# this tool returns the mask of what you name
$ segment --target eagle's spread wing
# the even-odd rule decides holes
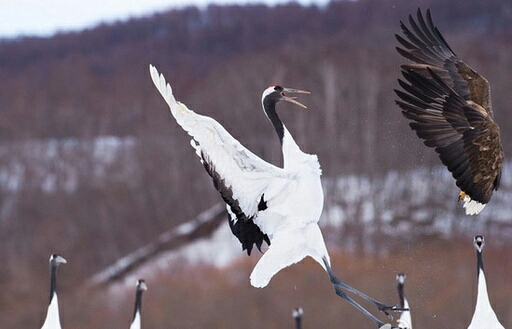
[[[401,28],[404,35],[408,40],[397,34],[396,39],[404,48],[397,47],[397,52],[414,63],[404,64],[401,66],[403,70],[413,70],[428,77],[427,68],[432,70],[461,97],[467,101],[472,101],[479,105],[488,112],[491,113],[491,104],[490,87],[487,79],[479,74],[457,57],[442,35],[432,21],[430,10],[427,10],[426,17],[426,23],[421,12],[418,8],[417,17],[417,23],[410,14],[409,21],[412,31],[401,21]]]
[[[397,35],[396,38],[403,48],[397,47],[397,52],[414,63],[402,64],[401,68],[405,81],[398,79],[403,91],[396,90],[398,97],[397,103],[400,107],[404,116],[413,121],[409,124],[427,146],[435,148],[444,165],[449,169],[462,191],[472,200],[484,205],[490,201],[493,190],[498,190],[504,158],[500,137],[499,128],[493,119],[488,81],[457,57],[433,23],[428,10],[425,19],[419,9],[416,21],[409,15],[410,30],[401,22],[401,27],[405,38]],[[477,213],[480,209],[471,213]]]

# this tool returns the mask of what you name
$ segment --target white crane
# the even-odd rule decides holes
[[[261,101],[264,113],[274,126],[282,147],[283,159],[283,168],[275,166],[256,156],[228,133],[218,122],[209,117],[197,114],[175,99],[171,87],[154,66],[150,65],[150,74],[155,85],[169,106],[172,114],[178,123],[192,138],[191,144],[195,149],[204,167],[213,180],[214,186],[226,202],[230,228],[250,256],[254,243],[259,250],[264,240],[270,246],[257,263],[250,276],[250,282],[255,287],[265,287],[278,271],[309,256],[316,260],[327,272],[337,294],[359,309],[368,312],[344,293],[343,290],[348,290],[374,303],[382,311],[393,309],[375,300],[345,284],[335,277],[330,266],[330,259],[318,223],[323,207],[323,192],[320,179],[321,171],[317,156],[302,152],[277,114],[276,105],[283,100],[304,108],[306,107],[287,94],[306,94],[310,92],[273,85],[264,90]],[[373,320],[380,321],[371,315]]]
[[[147,290],[147,286],[144,279],[138,279],[136,285],[135,303],[133,315],[132,322],[130,326],[130,329],[140,329],[141,327],[141,315],[142,297],[142,293]]]
[[[485,243],[483,235],[476,235],[474,238],[474,246],[476,251],[477,263],[477,277],[478,283],[477,297],[475,309],[471,322],[468,329],[480,329],[484,328],[489,329],[504,329],[504,326],[499,321],[490,303],[487,288],[483,263],[483,248]]]
[[[57,291],[56,273],[59,265],[67,262],[61,255],[57,254],[52,254],[49,259],[50,271],[50,293],[49,304],[46,317],[41,329],[61,329]]]
[[[406,309],[409,309],[409,304],[405,296],[404,292],[404,288],[406,277],[405,273],[399,273],[396,277],[398,294],[399,298],[399,307],[404,309],[402,312],[398,321],[398,328],[403,328],[412,329],[412,320],[410,310],[405,310]]]
[[[262,102],[264,112],[273,125],[281,142],[283,157],[283,169],[263,160],[255,155],[234,138],[215,119],[197,114],[175,99],[170,86],[154,66],[150,65],[150,74],[155,85],[169,106],[172,114],[180,126],[193,138],[191,143],[205,168],[213,179],[213,183],[227,205],[230,226],[233,233],[240,241],[244,250],[250,255],[254,243],[259,250],[264,240],[270,247],[263,255],[250,275],[250,283],[256,287],[265,287],[278,271],[303,259],[309,255],[323,266],[323,257],[329,262],[329,256],[318,223],[323,207],[323,192],[320,179],[321,171],[317,156],[303,153],[298,146],[276,112],[276,104],[282,101],[286,101],[304,108],[306,107],[287,94],[306,94],[310,92],[272,85],[263,91]]]
[[[303,311],[302,307],[298,307],[292,310],[292,317],[295,319],[296,329],[301,329],[302,327],[302,321]]]

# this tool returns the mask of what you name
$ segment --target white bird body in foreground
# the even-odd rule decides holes
[[[59,310],[58,299],[56,289],[56,272],[59,265],[67,261],[61,256],[57,254],[52,254],[49,261],[50,265],[50,296],[48,309],[46,318],[41,328],[42,329],[61,329]]]
[[[136,287],[136,293],[134,310],[132,322],[130,326],[130,329],[141,329],[141,314],[142,298],[142,294],[146,289],[147,291],[147,286],[144,280],[140,278],[137,282]]]
[[[490,303],[487,288],[483,263],[483,259],[482,255],[484,244],[485,244],[483,236],[478,235],[473,239],[477,257],[477,271],[478,282],[477,299],[474,313],[468,329],[504,329],[504,326],[499,321]]]
[[[214,185],[226,203],[232,231],[242,244],[243,249],[250,253],[254,244],[260,249],[264,240],[270,247],[263,255],[255,267],[250,277],[251,284],[256,287],[264,287],[279,270],[300,261],[307,256],[311,256],[325,268],[323,258],[330,264],[329,256],[318,223],[323,207],[323,192],[320,179],[321,169],[316,155],[305,154],[299,148],[275,111],[275,106],[281,99],[305,107],[284,93],[308,93],[299,90],[289,89],[274,85],[266,89],[262,96],[262,103],[265,113],[274,126],[281,142],[283,155],[283,169],[260,159],[235,139],[216,121],[209,117],[197,114],[175,99],[170,86],[154,67],[150,65],[150,74],[155,85],[168,104],[172,114],[178,123],[193,139],[191,143],[205,168],[213,179]]]

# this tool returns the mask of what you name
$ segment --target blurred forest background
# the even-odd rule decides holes
[[[394,34],[400,32],[399,23],[419,7],[431,9],[434,21],[457,54],[491,82],[495,119],[500,125],[505,154],[512,154],[512,96],[510,92],[512,65],[512,2],[500,0],[469,0],[459,1],[362,0],[332,2],[325,7],[304,7],[293,3],[272,7],[261,5],[192,7],[45,38],[23,38],[0,40],[0,289],[0,317],[4,328],[38,328],[45,317],[48,289],[48,259],[51,252],[60,252],[69,262],[58,271],[63,328],[128,328],[131,317],[134,285],[113,284],[118,288],[84,289],[82,284],[94,274],[162,233],[221,201],[189,144],[189,138],[174,121],[149,78],[148,65],[153,63],[172,85],[177,98],[199,113],[213,116],[248,148],[270,162],[281,164],[279,143],[260,106],[261,92],[271,83],[313,91],[300,99],[309,109],[301,112],[284,105],[279,112],[304,152],[318,154],[323,169],[326,194],[326,211],[322,220],[337,275],[346,282],[387,303],[396,303],[394,276],[402,270],[409,274],[406,289],[412,308],[415,327],[464,328],[470,323],[476,295],[476,264],[472,243],[473,234],[484,234],[487,241],[485,260],[491,302],[505,327],[512,327],[511,177],[507,162],[502,187],[480,216],[467,218],[457,204],[457,187],[432,150],[425,148],[408,126],[394,102],[401,59],[396,52]],[[187,265],[185,260],[153,275],[144,298],[144,328],[293,328],[291,310],[299,304],[305,309],[305,328],[373,328],[373,324],[336,297],[322,268],[308,260],[281,272],[265,290],[249,287],[248,275],[259,257],[257,253],[221,269],[208,264]]]

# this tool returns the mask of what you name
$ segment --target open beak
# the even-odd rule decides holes
[[[308,91],[296,89],[288,88],[284,88],[282,93],[283,99],[284,100],[299,106],[303,108],[308,108],[303,104],[301,103],[296,100],[296,97],[290,97],[286,95],[289,94],[310,94],[310,92]]]
[[[66,264],[67,262],[67,260],[61,256],[59,255],[58,255],[56,260],[57,260],[58,263]]]

